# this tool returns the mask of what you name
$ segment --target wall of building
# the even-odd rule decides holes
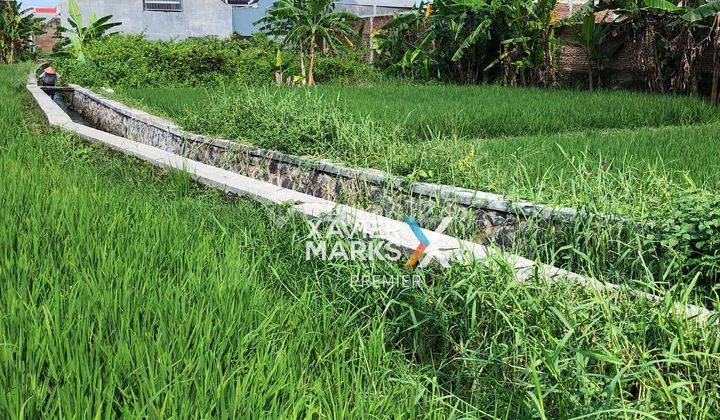
[[[336,9],[340,11],[351,12],[363,18],[375,16],[391,16],[397,13],[401,13],[409,10],[421,3],[421,0],[336,0]]]
[[[249,36],[258,31],[261,25],[255,25],[254,23],[265,16],[267,10],[274,4],[273,0],[260,0],[255,7],[234,7],[232,12],[233,20],[233,26],[234,32],[242,36]]]
[[[58,18],[53,18],[46,21],[43,28],[43,33],[39,35],[36,35],[34,41],[37,49],[44,52],[48,52],[52,51],[57,41],[55,37],[57,34],[57,29],[60,22]]]
[[[126,33],[143,33],[150,39],[178,39],[197,36],[215,35],[221,37],[227,37],[233,34],[233,16],[232,7],[219,0],[183,0],[183,12],[144,11],[142,0],[77,0],[82,12],[85,18],[94,12],[97,16],[114,15],[113,21],[118,21],[123,23],[117,30]],[[68,0],[62,0],[59,12],[63,25],[67,22],[68,12]]]

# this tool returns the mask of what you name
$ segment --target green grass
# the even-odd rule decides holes
[[[328,280],[299,262],[294,235],[273,227],[265,213],[252,203],[232,204],[214,193],[193,188],[186,177],[164,173],[88,147],[55,131],[29,132],[37,118],[24,118],[19,94],[28,67],[0,67],[0,134],[0,169],[3,173],[0,245],[0,307],[0,417],[87,417],[98,416],[205,417],[266,414],[283,417],[323,415],[353,416],[444,411],[461,402],[431,385],[423,370],[405,362],[399,352],[384,347],[382,319],[374,317],[359,325],[355,310],[328,300],[319,286]]]
[[[649,270],[655,278],[651,290],[658,284],[690,283],[699,269],[701,290],[694,298],[709,305],[719,279],[720,257],[713,244],[718,243],[717,216],[713,210],[720,199],[716,189],[720,183],[720,155],[710,152],[720,147],[719,122],[672,126],[593,129],[581,131],[481,139],[450,134],[436,126],[434,137],[427,139],[413,137],[405,126],[387,121],[396,114],[386,113],[387,118],[362,117],[342,108],[343,101],[330,101],[315,90],[242,88],[205,91],[195,89],[130,91],[135,103],[167,114],[189,130],[255,144],[265,148],[329,158],[352,166],[377,168],[415,180],[430,181],[496,193],[518,199],[528,199],[538,203],[572,207],[594,214],[618,214],[641,225],[662,226],[657,236],[635,226],[619,226],[594,219],[577,221],[574,225],[551,228],[529,229],[522,239],[513,241],[514,252],[570,270],[613,282],[646,285],[644,278]],[[596,100],[601,108],[610,103],[634,103],[638,110],[645,104],[649,112],[658,100],[688,112],[694,105],[713,115],[717,111],[696,99],[612,92],[589,94],[574,92],[581,100]],[[569,92],[507,89],[508,95],[516,95],[518,114],[528,113],[519,100],[546,95],[559,97]],[[451,228],[454,235],[472,240],[479,238],[474,223],[456,223]],[[476,101],[470,93],[498,87],[446,87],[450,93],[465,92],[464,102]],[[389,100],[417,103],[424,95],[408,96]],[[620,121],[628,114],[607,112],[606,119]],[[437,87],[415,86],[416,91],[433,90]],[[551,106],[550,113],[564,106],[562,101]],[[647,125],[658,114],[648,113]],[[622,97],[633,97],[634,101],[622,101]],[[574,120],[569,117],[563,121],[570,125]],[[518,127],[528,122],[519,118]],[[324,87],[329,90],[351,88]]]
[[[385,126],[400,125],[413,136],[413,140],[433,137],[437,135],[482,138],[551,134],[592,129],[651,127],[705,123],[718,120],[719,115],[716,109],[704,101],[694,98],[653,95],[623,91],[598,92],[594,93],[574,90],[556,90],[494,86],[417,85],[406,83],[383,83],[369,86],[335,85],[319,85],[315,91],[327,101],[359,118],[369,117]],[[143,101],[146,105],[162,110],[171,116],[181,116],[187,107],[199,112],[212,101],[212,95],[219,89],[189,88],[172,89],[172,95],[162,88],[122,90],[128,96]],[[226,91],[244,90],[227,86]]]
[[[482,266],[454,269],[444,274],[426,272],[427,288],[353,288],[349,279],[361,274],[401,274],[395,266],[304,261],[305,224],[293,219],[280,228],[267,213],[279,212],[194,187],[185,176],[163,172],[82,143],[68,135],[41,127],[37,114],[25,109],[29,97],[21,92],[28,66],[0,67],[0,168],[1,174],[0,255],[0,417],[300,417],[537,417],[714,418],[720,410],[719,329],[673,315],[674,303],[687,301],[688,287],[666,290],[660,303],[636,298],[630,293],[606,294],[540,279],[520,284],[505,270]]]
[[[147,89],[122,91],[120,95],[153,111],[167,116],[194,130],[295,153],[319,156],[354,166],[379,168],[401,176],[492,192],[554,205],[591,207],[640,218],[651,208],[666,200],[668,192],[693,187],[715,191],[720,184],[720,154],[712,152],[720,147],[717,109],[698,99],[623,92],[586,92],[486,87],[416,86],[399,84],[370,87],[323,87],[308,96],[294,91],[269,92],[264,90],[226,89]],[[287,132],[290,120],[295,127],[303,122],[288,119],[288,115],[301,113],[309,104],[314,112],[326,114],[326,119],[306,122],[310,134],[313,124],[330,126],[334,117],[338,128],[333,140],[318,140]],[[297,102],[292,106],[266,108],[265,102]],[[241,99],[244,95],[254,95],[258,98],[270,97],[272,101]]]

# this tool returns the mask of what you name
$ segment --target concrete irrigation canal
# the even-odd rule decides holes
[[[70,111],[65,110],[37,85],[34,74],[29,74],[27,88],[52,125],[74,133],[88,140],[160,167],[184,171],[198,183],[232,194],[272,205],[283,206],[308,219],[333,218],[346,221],[367,234],[371,234],[396,247],[409,256],[418,248],[418,234],[406,222],[384,215],[411,212],[423,223],[434,208],[449,208],[470,216],[485,238],[477,243],[422,228],[420,234],[430,243],[424,252],[443,267],[453,262],[466,263],[477,260],[489,264],[507,264],[514,270],[518,281],[528,281],[537,276],[576,283],[601,290],[614,290],[627,287],[602,282],[503,251],[503,242],[512,241],[514,231],[531,217],[549,220],[571,220],[577,215],[573,209],[557,209],[526,202],[511,201],[497,195],[447,186],[423,183],[411,184],[380,171],[350,169],[331,163],[254,148],[225,140],[211,139],[182,131],[170,122],[105,98],[78,85],[52,92],[62,96]],[[677,304],[676,310],[680,313],[706,321],[712,312],[698,306]],[[350,198],[360,198],[376,203],[377,212],[362,210],[344,203]],[[653,300],[662,300],[660,296],[638,292],[640,296]]]

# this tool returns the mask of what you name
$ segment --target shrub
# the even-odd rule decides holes
[[[333,81],[337,81],[347,83],[356,83],[366,81],[373,81],[377,79],[378,75],[374,70],[371,64],[360,59],[346,58],[338,56],[319,56],[317,60],[315,77],[317,81],[321,83]]]
[[[269,43],[254,39],[247,40],[219,39],[214,37],[194,38],[176,42],[148,40],[141,35],[125,35],[110,37],[90,43],[86,52],[86,63],[83,65],[72,59],[63,59],[59,61],[58,66],[68,80],[89,86],[110,85],[117,87],[200,86],[228,82],[247,84],[269,83],[273,79],[274,69],[273,64],[274,50]]]
[[[67,80],[81,85],[123,87],[127,88],[181,86],[208,86],[220,84],[269,85],[275,81],[275,54],[280,45],[261,34],[248,39],[220,39],[215,37],[193,38],[180,41],[161,41],[145,39],[143,35],[117,35],[90,42],[84,51],[86,61],[82,63],[70,58],[59,59],[56,65]],[[317,65],[318,81],[344,80],[355,81],[373,74],[371,65],[353,57],[319,57]],[[288,76],[299,74],[299,69],[292,67],[285,72]],[[285,53],[287,63],[295,62],[292,53]]]
[[[295,89],[290,92],[284,92],[278,89],[256,88],[249,88],[240,94],[228,94],[224,92],[213,94],[208,107],[201,113],[193,113],[180,118],[181,125],[189,130],[233,139],[244,140],[263,148],[302,154],[314,154],[322,151],[327,143],[337,141],[339,125],[344,118],[339,110],[327,105],[322,96],[306,90]]]
[[[680,275],[693,276],[699,274],[701,279],[712,286],[720,279],[720,195],[702,191],[688,191],[673,193],[669,201],[672,205],[672,209],[663,211],[655,217],[656,223],[653,234],[649,235],[645,241],[656,249],[662,257],[667,269]]]

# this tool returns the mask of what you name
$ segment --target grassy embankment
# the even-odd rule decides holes
[[[669,192],[694,187],[716,190],[720,182],[720,146],[718,110],[695,98],[660,96],[626,92],[603,92],[555,91],[487,86],[471,87],[395,85],[390,84],[371,87],[342,86],[324,86],[308,96],[287,89],[279,93],[265,90],[225,89],[208,90],[200,88],[123,90],[121,94],[194,130],[297,153],[321,156],[356,166],[377,168],[419,179],[488,191],[544,203],[577,207],[584,206],[640,218],[664,202]],[[304,109],[321,113],[323,106],[327,108],[325,119],[306,121],[278,114],[300,112]],[[287,133],[288,122],[306,124],[307,133],[320,133],[320,139],[308,138],[301,133]],[[332,124],[335,113],[338,133],[324,133],[313,126],[321,123]],[[263,98],[269,96],[285,104],[281,107],[263,109]]]
[[[334,264],[304,260],[305,225],[293,220],[281,228],[253,203],[231,201],[213,192],[193,187],[184,176],[162,172],[82,143],[68,135],[41,127],[22,90],[27,66],[0,67],[0,196],[5,198],[0,209],[0,308],[0,417],[180,416],[197,417],[249,415],[361,417],[390,415],[532,417],[712,418],[720,412],[719,330],[672,315],[671,306],[688,295],[679,287],[661,303],[633,299],[624,293],[613,296],[541,280],[518,285],[505,271],[479,267],[457,268],[443,275],[427,273],[431,278],[426,289],[379,289],[351,287],[350,278],[362,273],[397,274],[397,268],[384,265]]]
[[[515,243],[519,254],[611,282],[648,286],[647,273],[651,272],[655,278],[648,291],[668,288],[677,283],[689,284],[700,270],[698,301],[711,304],[720,270],[720,255],[713,245],[717,240],[717,188],[720,181],[720,140],[717,109],[696,98],[662,96],[625,92],[595,92],[507,88],[492,86],[468,87],[397,84],[370,87],[352,86],[321,86],[317,90],[221,88],[209,91],[199,88],[122,90],[119,95],[134,104],[171,117],[190,130],[296,153],[327,157],[356,166],[378,168],[419,179],[495,192],[512,197],[588,210],[592,213],[619,214],[625,218],[659,227],[652,237],[648,231],[589,218],[549,235],[544,231]],[[467,232],[457,223],[451,227],[454,234],[475,240],[476,231]],[[471,135],[503,137],[475,138]]]

